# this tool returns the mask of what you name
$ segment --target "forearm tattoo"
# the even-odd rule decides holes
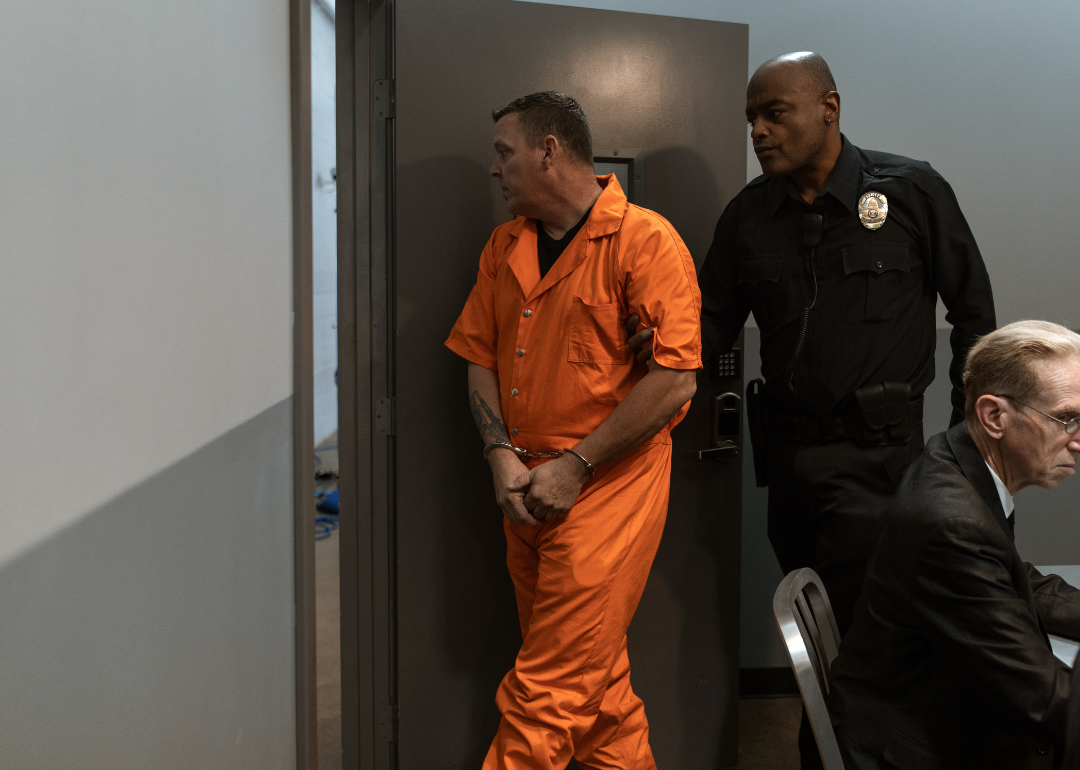
[[[494,413],[478,392],[474,391],[471,397],[471,407],[475,423],[485,444],[500,442],[510,444],[510,438],[506,426]]]

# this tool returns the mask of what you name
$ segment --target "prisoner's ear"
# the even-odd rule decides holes
[[[542,164],[545,170],[550,167],[556,155],[562,153],[562,149],[557,138],[553,135],[547,135],[541,144],[541,148],[543,149]]]

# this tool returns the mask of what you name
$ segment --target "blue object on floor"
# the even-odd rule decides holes
[[[339,514],[339,493],[337,489],[325,495],[317,503],[316,508],[319,512],[331,514]]]

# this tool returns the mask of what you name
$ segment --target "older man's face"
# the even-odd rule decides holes
[[[1080,449],[1080,429],[1070,435],[1060,424],[1014,401],[1010,403],[1015,415],[1003,437],[1002,449],[1008,463],[1015,468],[1014,477],[1022,479],[1028,484],[1052,489],[1067,477],[1074,474]],[[1080,415],[1080,361],[1067,359],[1043,363],[1040,368],[1042,388],[1038,396],[1028,402],[1034,407],[1061,420],[1067,421]]]

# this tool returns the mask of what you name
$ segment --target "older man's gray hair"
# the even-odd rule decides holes
[[[1054,323],[1037,320],[1024,320],[1007,325],[984,336],[975,344],[967,356],[963,378],[965,391],[965,420],[970,427],[976,422],[975,403],[983,395],[1008,395],[1021,401],[1031,401],[1043,387],[1038,372],[1038,364],[1054,359],[1073,358],[1080,361],[1080,334]]]

